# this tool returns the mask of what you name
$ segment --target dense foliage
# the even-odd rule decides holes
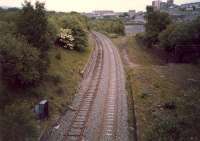
[[[0,37],[0,62],[2,71],[1,76],[4,81],[9,85],[17,87],[23,87],[25,88],[35,86],[42,78],[44,72],[42,66],[45,66],[44,65],[39,56],[39,51],[36,49],[32,47],[25,41],[21,40],[18,38],[16,38],[11,35],[8,34]]]
[[[74,39],[73,43],[75,51],[84,51],[85,49],[88,45],[88,35],[87,30],[89,30],[89,28],[88,21],[86,17],[79,14],[80,13],[73,12],[72,13],[64,14],[61,13],[57,15],[58,14],[51,14],[50,18],[49,18],[52,23],[54,23],[55,27],[57,27],[57,28],[59,32],[59,28],[70,29],[72,31],[72,35]]]
[[[190,22],[176,23],[172,24],[167,27],[167,29],[160,33],[159,38],[160,43],[160,47],[164,47],[164,48],[169,50],[174,49],[175,46],[180,43],[200,43],[200,17]]]
[[[56,40],[62,36],[65,41],[72,45],[77,51],[81,51],[86,48],[88,43],[87,32],[89,28],[88,22],[86,17],[74,12],[68,13],[46,12],[44,3],[36,2],[34,6],[29,2],[25,1],[23,5],[22,9],[11,8],[9,9],[0,9],[0,140],[17,141],[37,140],[37,128],[33,114],[32,109],[35,103],[39,100],[44,98],[46,90],[40,89],[47,80],[50,84],[54,80],[48,79],[58,75],[49,71],[50,62],[54,62],[54,59],[62,60],[61,54],[60,56],[53,57],[57,52],[57,50],[62,51],[66,51],[56,48],[52,49]],[[56,68],[59,71],[63,71]]]
[[[27,105],[19,103],[17,103],[15,104],[7,105],[3,111],[0,111],[1,116],[0,117],[0,140],[3,141],[33,141],[37,140],[38,133],[37,130],[36,124],[33,117],[34,117],[33,114],[30,113],[30,109],[27,106]]]
[[[58,46],[62,46],[67,49],[73,50],[74,48],[74,43],[73,45],[74,38],[72,34],[72,30],[70,29],[61,29],[60,34],[57,36],[59,36],[56,42],[56,43]]]
[[[74,49],[78,51],[83,51],[85,47],[89,46],[88,45],[87,34],[85,30],[84,29],[84,25],[82,24],[81,23],[77,18],[75,15],[75,17],[73,16],[69,16],[68,19],[67,19],[63,21],[62,21],[65,28],[68,28],[72,30],[72,34],[74,38],[73,45],[74,43]]]
[[[166,60],[170,59],[179,62],[188,62],[195,61],[199,58],[200,54],[200,17],[192,21],[178,22],[172,22],[168,14],[160,12],[155,10],[151,7],[147,7],[147,11],[146,16],[147,22],[145,26],[146,30],[144,33],[140,33],[136,35],[136,40],[140,43],[146,46],[151,47],[155,45],[160,47],[160,48],[166,50],[170,58]]]
[[[97,20],[92,20],[90,24],[91,28],[97,31],[103,32],[116,34],[120,35],[124,35],[124,23],[119,19],[99,19]]]
[[[166,29],[166,28],[171,22],[171,20],[168,14],[166,13],[154,10],[153,7],[149,6],[151,7],[147,7],[147,12],[145,17],[147,21],[146,25],[145,26],[145,31],[146,29],[144,36],[138,36],[138,39],[142,41],[141,42],[145,41],[145,44],[150,47],[151,47],[155,44],[159,42],[158,37],[160,32],[161,32]]]
[[[46,13],[44,6],[44,3],[35,2],[35,9],[34,6],[29,2],[25,1],[24,5],[19,17],[17,27],[18,32],[22,35],[24,35],[28,42],[32,44],[34,46],[41,49],[42,50],[47,50],[49,46],[48,44],[47,33],[47,25],[48,23]]]

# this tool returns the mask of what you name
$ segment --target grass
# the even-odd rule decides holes
[[[200,92],[199,94],[200,86],[200,69],[198,66],[191,64],[164,64],[160,58],[153,54],[148,51],[150,50],[140,46],[135,42],[134,37],[122,37],[113,40],[119,48],[121,53],[125,50],[126,51],[131,62],[138,65],[135,67],[126,66],[126,71],[129,78],[127,81],[131,87],[132,92],[130,93],[133,97],[136,120],[137,121],[138,139],[140,141],[187,141],[191,140],[198,141],[200,140],[199,130],[200,132],[200,105]],[[123,59],[123,53],[122,56]]]
[[[44,98],[49,100],[50,106],[51,116],[50,120],[47,121],[47,123],[42,123],[42,129],[47,129],[51,125],[52,121],[57,121],[61,114],[64,114],[67,109],[68,105],[70,105],[73,99],[77,89],[79,83],[81,79],[81,77],[80,73],[86,64],[89,58],[92,47],[94,47],[94,43],[92,39],[90,37],[89,46],[85,51],[80,53],[75,51],[71,51],[60,48],[55,48],[51,50],[49,54],[51,59],[51,64],[49,69],[50,81],[44,82],[44,83],[39,89],[39,91],[46,93],[45,94]]]
[[[6,104],[12,103],[12,107],[14,104],[17,108],[19,103],[21,105],[26,105],[28,108],[30,113],[32,113],[32,110],[36,104],[38,104],[40,100],[47,99],[49,103],[50,117],[46,120],[40,121],[33,117],[34,123],[37,123],[37,127],[39,132],[39,136],[43,134],[45,130],[52,126],[67,109],[68,105],[70,105],[75,95],[77,87],[81,79],[80,73],[86,64],[89,58],[92,48],[95,45],[91,37],[89,40],[89,46],[84,52],[70,51],[65,49],[53,47],[49,50],[49,58],[51,63],[45,81],[38,87],[22,93],[14,92],[19,94],[11,95],[11,101],[9,97],[8,100],[1,100],[2,96],[0,97],[0,101],[4,102],[9,101]],[[1,115],[0,118],[1,120]]]

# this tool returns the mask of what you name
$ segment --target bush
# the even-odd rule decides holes
[[[58,44],[58,45],[67,49],[72,49],[70,50],[74,49],[74,45],[73,41],[74,43],[74,38],[72,34],[72,30],[70,29],[62,29],[62,27],[59,35],[58,36],[58,40],[57,38],[56,44]]]
[[[86,31],[80,23],[81,22],[77,20],[76,17],[68,17],[68,19],[63,19],[63,22],[62,20],[65,29],[66,28],[73,30],[72,31],[72,35],[74,39],[73,43],[74,45],[74,49],[78,51],[84,51],[84,50],[88,45],[88,38],[87,33]]]
[[[15,104],[17,103],[4,107],[6,108],[0,112],[0,140],[3,141],[33,141],[37,140],[37,130],[36,123],[35,123],[33,115],[31,114],[31,110],[24,104]]]
[[[20,39],[15,38],[11,35],[8,34],[0,37],[0,62],[2,71],[1,76],[4,81],[5,82],[9,85],[15,86],[18,87],[31,87],[36,85],[42,78],[45,72],[44,71],[44,67],[46,66],[46,62],[45,61],[40,59],[40,55],[37,49],[32,47],[26,42]]]

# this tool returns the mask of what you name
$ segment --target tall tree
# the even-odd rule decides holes
[[[147,9],[146,18],[147,22],[145,26],[146,30],[146,36],[148,43],[149,46],[151,46],[156,43],[158,42],[158,37],[159,33],[166,29],[166,28],[171,22],[170,16],[166,13],[154,10],[152,7],[147,7]]]
[[[26,1],[25,1],[23,5],[22,11],[20,15],[17,27],[18,28],[18,32],[24,36],[28,41],[30,43],[34,46],[41,49],[41,50],[45,50],[48,48],[47,35],[47,26],[48,24],[47,17],[45,9],[45,5],[44,3],[36,2],[35,5],[35,9],[34,7],[30,2]]]

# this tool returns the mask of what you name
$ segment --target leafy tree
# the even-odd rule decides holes
[[[159,33],[166,29],[167,25],[169,25],[171,22],[171,20],[168,14],[163,12],[153,10],[153,8],[151,7],[147,7],[147,11],[146,18],[147,22],[145,26],[146,32],[146,38],[148,45],[149,46],[151,46],[159,41],[158,40]]]
[[[172,24],[168,26],[166,30],[165,30],[159,34],[160,47],[164,47],[166,51],[171,52],[169,51],[173,50],[173,43],[171,41],[171,35],[174,30],[176,27],[176,25]]]
[[[26,88],[35,86],[42,78],[44,74],[44,69],[47,65],[44,61],[40,59],[40,54],[36,48],[31,47],[28,43],[23,40],[16,38],[11,35],[8,34],[0,37],[0,63],[2,71],[1,76],[3,80],[8,86],[12,86],[21,88]]]
[[[159,38],[161,48],[162,47],[167,48],[165,49],[170,50],[174,48],[178,43],[182,43],[186,42],[191,43],[200,42],[200,18],[198,18],[193,21],[188,23],[188,22],[179,23],[173,24],[168,26],[167,29],[160,33]]]
[[[77,24],[72,26],[71,28],[72,30],[72,34],[74,38],[74,49],[78,51],[83,51],[85,48],[86,47],[88,46],[88,38],[87,34],[84,30],[84,28],[83,30],[79,24],[78,26],[78,22]]]
[[[47,50],[49,46],[48,44],[47,35],[47,30],[48,22],[46,12],[44,7],[44,3],[39,3],[38,0],[35,4],[35,9],[34,6],[29,2],[25,1],[23,5],[22,11],[20,14],[17,26],[18,30],[18,32],[26,38],[29,43],[30,43],[34,46],[41,49],[43,51]]]

